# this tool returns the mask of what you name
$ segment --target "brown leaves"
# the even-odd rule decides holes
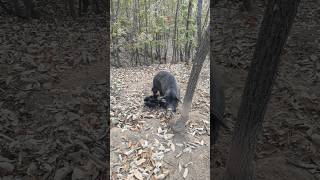
[[[175,65],[169,65],[151,66],[138,68],[116,69],[111,68],[111,120],[116,123],[114,125],[122,128],[128,138],[124,141],[121,140],[121,136],[119,131],[111,131],[111,146],[121,143],[127,146],[116,146],[117,150],[111,152],[112,177],[124,179],[144,179],[149,178],[157,180],[164,179],[169,175],[168,166],[164,160],[166,156],[171,156],[175,158],[180,158],[186,153],[192,152],[192,149],[201,148],[204,143],[200,137],[201,133],[194,133],[195,139],[193,143],[182,144],[178,146],[173,142],[174,136],[168,129],[168,124],[171,118],[166,116],[165,111],[161,109],[151,110],[143,107],[143,98],[151,94],[152,79],[155,73],[161,69],[168,69],[174,74],[178,81],[182,91],[182,98],[185,91],[186,85],[191,68],[180,64]],[[190,131],[205,132],[204,125],[208,122],[209,114],[209,68],[208,63],[205,63],[195,95],[193,109],[199,109],[202,115],[195,115],[192,111],[191,118],[193,123],[190,126]],[[187,178],[189,169],[184,167],[185,176]],[[179,110],[175,116],[180,116]],[[184,148],[181,150],[177,151],[178,148]],[[208,135],[204,132],[202,135]],[[175,156],[180,153],[179,157]]]
[[[0,173],[3,175],[13,172],[13,171],[15,168],[15,167],[12,163],[6,162],[1,162],[0,160]]]
[[[4,176],[3,169],[9,174],[8,178],[37,179],[62,179],[66,177],[76,179],[89,179],[88,177],[95,179],[104,170],[106,155],[104,146],[105,138],[101,138],[106,131],[105,110],[105,84],[101,84],[101,80],[105,82],[105,62],[98,62],[97,50],[102,48],[98,42],[105,41],[98,31],[104,32],[105,28],[90,21],[83,21],[79,24],[65,20],[60,22],[57,27],[50,22],[34,20],[32,22],[18,21],[10,16],[1,19],[0,58],[0,132],[1,155],[0,159],[1,167],[0,174]],[[92,29],[94,23],[97,29]],[[90,48],[87,43],[91,43]],[[84,66],[81,70],[80,66]]]
[[[63,167],[57,170],[54,177],[54,180],[63,180],[68,174],[72,172],[72,168],[68,166],[67,167]]]

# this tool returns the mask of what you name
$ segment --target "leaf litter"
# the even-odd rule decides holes
[[[1,155],[0,160],[0,178],[15,179],[81,179],[90,177],[94,179],[102,179],[107,157],[105,148],[106,138],[101,138],[107,129],[105,121],[106,117],[106,107],[105,76],[104,62],[98,60],[97,49],[101,48],[100,43],[107,40],[98,34],[106,31],[106,24],[97,19],[96,21],[85,16],[75,21],[71,19],[66,18],[57,25],[52,22],[44,20],[31,20],[30,22],[20,21],[15,17],[1,15],[1,29],[7,38],[0,38],[0,146]],[[80,29],[88,29],[81,33],[82,39],[78,39]],[[58,7],[64,7],[64,3],[56,3]],[[60,44],[63,48],[58,48],[58,41],[63,40]],[[96,31],[90,27],[100,27]],[[88,41],[92,46],[88,48]],[[49,7],[53,3],[47,3]],[[74,53],[79,52],[81,56]],[[93,78],[88,80],[87,76]],[[58,34],[49,32],[58,32]]]
[[[153,76],[160,68],[170,70],[178,79],[178,81],[187,82],[190,71],[190,67],[180,64],[167,66],[169,65],[141,67],[138,69],[130,68],[116,69],[111,67],[111,113],[112,111],[111,121],[116,123],[113,126],[114,131],[111,130],[111,147],[117,147],[117,144],[122,143],[128,144],[125,149],[121,148],[116,151],[111,151],[111,156],[115,156],[111,162],[111,168],[114,179],[170,179],[170,174],[174,173],[174,171],[178,171],[178,164],[174,167],[167,166],[167,160],[166,159],[169,154],[181,155],[191,152],[191,148],[201,148],[201,141],[204,145],[201,135],[208,137],[206,133],[201,134],[199,133],[192,135],[194,136],[190,143],[173,143],[174,134],[170,130],[168,123],[170,122],[169,116],[166,116],[165,110],[159,109],[147,109],[143,104],[143,98],[151,93],[151,84]],[[205,131],[204,122],[209,122],[208,107],[205,102],[209,102],[209,84],[202,81],[208,82],[209,65],[207,62],[200,77],[201,86],[196,93],[194,100],[198,105],[193,107],[205,115],[193,115],[197,117],[191,119],[193,126],[187,126],[189,135],[194,131],[201,132]],[[126,139],[125,141],[121,140],[121,135],[117,133],[123,132],[130,140]],[[180,83],[182,94],[185,90],[187,83]],[[189,173],[185,174],[178,175],[182,178]],[[202,148],[206,149],[209,154],[208,146]],[[129,70],[131,76],[127,76]],[[144,81],[138,81],[143,77]],[[202,110],[198,110],[203,107],[207,107]],[[177,147],[180,149],[177,153]],[[176,116],[180,115],[179,111]]]

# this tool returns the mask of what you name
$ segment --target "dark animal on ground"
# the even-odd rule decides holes
[[[158,99],[158,96],[155,96],[151,95],[153,96],[149,96],[145,98],[144,99],[144,105],[150,108],[154,108],[159,107],[165,108],[166,107],[165,102],[161,101],[161,99]]]
[[[153,80],[153,85],[152,90],[154,97],[157,97],[157,93],[159,92],[161,97],[163,97],[163,101],[164,99],[166,109],[171,110],[173,111],[171,112],[176,112],[176,109],[180,100],[180,90],[177,84],[177,82],[174,76],[170,73],[166,71],[159,71],[155,76]]]

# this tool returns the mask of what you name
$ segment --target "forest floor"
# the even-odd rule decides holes
[[[107,159],[106,140],[107,127],[106,120],[106,98],[107,93],[106,70],[107,57],[105,52],[107,39],[105,35],[107,30],[104,16],[99,17],[89,15],[75,20],[65,17],[56,21],[44,20],[32,20],[28,22],[9,16],[1,14],[0,19],[0,152],[0,180],[20,179],[27,180],[53,179],[57,180],[70,179],[106,179],[106,163]]]
[[[135,68],[111,69],[111,95],[110,99],[111,107],[111,122],[113,126],[110,133],[111,157],[111,170],[114,179],[123,178],[134,179],[133,177],[140,179],[141,177],[150,178],[154,172],[156,179],[162,179],[159,177],[169,177],[169,179],[179,179],[185,176],[189,179],[209,179],[210,147],[209,125],[210,103],[210,70],[208,60],[207,60],[200,75],[199,84],[195,94],[189,122],[188,137],[186,142],[173,143],[173,134],[167,127],[170,118],[166,117],[165,109],[151,109],[144,107],[143,101],[144,97],[151,95],[152,80],[155,74],[160,70],[167,70],[173,73],[179,83],[181,90],[181,94],[185,94],[188,79],[191,69],[190,65],[177,64],[173,65],[155,65]],[[175,116],[180,117],[181,103]]]
[[[34,20],[30,23],[19,21],[15,18],[1,15],[0,22],[0,179],[86,179],[93,178],[103,179],[106,155],[104,136],[106,132],[106,88],[105,53],[103,48],[107,40],[104,35],[106,31],[105,19],[93,17],[81,18],[75,22],[67,19],[59,24]],[[208,63],[204,66],[197,89],[191,113],[191,119],[188,129],[188,144],[171,144],[171,133],[167,132],[164,111],[146,109],[142,106],[143,98],[149,94],[153,75],[160,69],[168,69],[176,76],[182,89],[183,98],[191,66],[178,65],[154,65],[146,67],[111,69],[111,112],[113,128],[111,130],[111,170],[113,176],[120,174],[139,177],[145,175],[144,171],[152,168],[159,178],[178,179],[209,179],[209,72]],[[297,17],[284,52],[277,79],[263,125],[263,133],[259,139],[256,156],[256,173],[259,180],[283,179],[304,180],[320,179],[320,92],[319,88],[320,60],[319,38],[320,4],[315,0],[302,0]],[[225,121],[229,126],[233,127],[241,95],[257,36],[259,24],[262,18],[261,6],[255,14],[239,13],[239,3],[220,1],[214,12],[216,27],[215,55],[219,64],[219,69],[224,73],[223,80],[226,87],[226,108]],[[222,175],[230,146],[232,131],[232,127],[231,131],[223,131],[215,150],[214,163],[214,178]]]
[[[143,107],[143,98],[151,94],[152,79],[156,72],[162,69],[167,69],[175,75],[181,87],[183,98],[191,67],[182,64],[168,65],[152,65],[152,66],[111,69],[111,121],[112,125],[111,134],[111,169],[113,179],[140,179],[150,177],[153,172],[157,180],[165,177],[169,179],[210,179],[209,163],[209,126],[209,70],[208,61],[203,68],[194,98],[186,143],[172,143],[172,134],[168,129],[164,110],[151,110]],[[301,4],[296,19],[286,46],[281,56],[281,62],[278,75],[272,93],[264,121],[262,134],[259,138],[255,156],[256,174],[256,179],[263,180],[283,180],[287,179],[300,180],[320,180],[320,101],[320,56],[319,7],[318,2],[313,0],[303,0]],[[218,68],[222,73],[222,80],[225,86],[226,96],[226,105],[225,120],[231,131],[223,130],[217,145],[213,148],[214,154],[213,176],[211,179],[218,179],[223,174],[231,142],[233,129],[240,102],[241,96],[257,37],[259,25],[262,20],[263,12],[263,6],[257,2],[258,8],[251,14],[239,11],[240,3],[221,1],[213,12],[215,27],[214,57],[219,64]],[[179,117],[181,108],[175,116]]]

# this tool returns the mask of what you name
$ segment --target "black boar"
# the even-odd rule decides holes
[[[176,109],[180,100],[180,90],[177,84],[177,82],[174,76],[170,73],[166,71],[159,71],[155,76],[153,80],[153,85],[152,90],[154,97],[157,97],[157,93],[158,91],[163,98],[163,102],[165,103],[165,107],[169,110],[171,110],[176,113]]]

